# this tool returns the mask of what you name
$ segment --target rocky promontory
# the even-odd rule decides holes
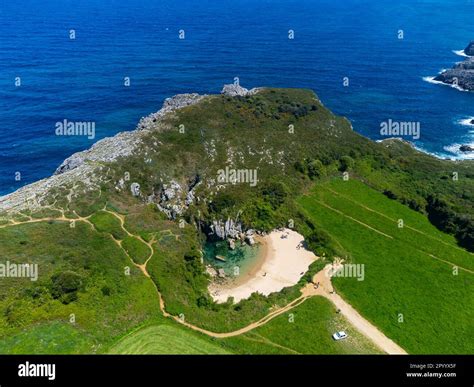
[[[117,133],[115,136],[102,139],[97,142],[89,149],[74,154],[64,160],[54,173],[54,175],[23,187],[10,194],[0,197],[0,212],[5,211],[19,212],[27,209],[32,210],[42,207],[42,201],[53,188],[69,186],[74,187],[76,182],[81,182],[92,190],[100,187],[102,176],[94,171],[105,163],[113,162],[120,158],[132,155],[147,134],[153,131],[165,130],[161,124],[162,119],[168,115],[180,109],[193,105],[210,96],[193,93],[177,94],[165,100],[160,110],[140,119],[135,130]],[[169,217],[173,218],[180,214],[182,204],[171,200],[170,196],[171,189],[182,189],[175,182],[171,181],[168,189],[165,193],[166,200],[160,202],[161,210],[166,213]],[[223,87],[221,94],[233,97],[242,97],[257,93],[261,88],[246,89],[238,84],[228,84]],[[185,205],[192,201],[193,190],[191,186],[186,193]]]
[[[470,42],[468,46],[464,49],[464,53],[469,56],[474,56],[474,40]]]
[[[92,189],[98,188],[102,179],[93,171],[102,164],[112,162],[121,157],[126,157],[132,154],[147,133],[154,130],[160,130],[160,122],[165,116],[185,107],[193,105],[209,96],[195,93],[179,94],[165,100],[160,110],[140,119],[135,131],[119,132],[115,136],[102,139],[96,143],[89,149],[74,154],[67,158],[56,170],[54,175],[23,187],[10,194],[0,197],[0,211],[10,211],[19,212],[27,209],[31,210],[41,207],[42,201],[52,189],[62,186],[72,186],[79,181]],[[256,93],[257,89],[248,90],[237,85],[225,85],[222,94],[233,95],[244,95]]]
[[[457,87],[463,90],[474,91],[474,57],[470,57],[465,60],[454,65],[451,69],[444,71],[433,79],[436,81],[439,81],[444,83],[450,85]]]

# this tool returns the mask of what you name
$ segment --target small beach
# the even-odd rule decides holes
[[[209,291],[213,299],[217,302],[221,303],[227,301],[228,297],[233,297],[235,302],[248,298],[252,293],[256,292],[265,295],[280,291],[284,288],[295,285],[306,272],[310,266],[317,258],[313,253],[303,247],[304,237],[291,229],[274,230],[268,235],[258,238],[259,248],[259,255],[258,259],[250,270],[238,277],[226,279],[223,283],[213,282],[209,287]]]

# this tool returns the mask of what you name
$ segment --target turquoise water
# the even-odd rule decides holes
[[[205,264],[209,264],[218,269],[223,268],[227,276],[234,277],[236,272],[234,271],[237,266],[239,276],[245,275],[250,270],[258,263],[259,254],[262,248],[258,245],[252,247],[246,244],[241,244],[240,242],[236,242],[236,249],[232,250],[228,247],[228,243],[225,241],[219,241],[217,242],[206,242],[203,249],[204,259]],[[223,262],[215,258],[216,255],[220,255],[226,258],[226,262]]]

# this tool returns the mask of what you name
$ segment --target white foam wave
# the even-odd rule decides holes
[[[440,81],[435,80],[435,77],[431,76],[428,76],[421,78],[426,82],[434,84],[439,84],[443,85],[448,86],[455,89],[460,91],[469,92],[469,90],[464,89],[461,87],[457,85],[450,84]]]
[[[473,160],[474,158],[474,151],[464,152],[463,152],[459,149],[462,145],[466,145],[472,148],[474,148],[474,143],[470,143],[464,144],[460,144],[456,143],[449,145],[443,147],[444,150],[455,155],[456,159],[464,159]]]
[[[461,125],[466,126],[474,128],[474,123],[471,122],[474,122],[474,117],[468,117],[470,118],[461,119],[456,122]]]
[[[465,54],[464,50],[453,50],[453,54],[454,53],[459,56],[465,57],[469,57],[469,55]]]
[[[417,144],[411,144],[415,149],[426,154],[433,156],[439,159],[460,160],[474,160],[474,152],[463,152],[459,150],[461,144],[456,143],[449,145],[443,147],[445,152],[432,152],[425,149],[424,147]],[[474,143],[468,144],[463,144],[469,146],[474,147]]]

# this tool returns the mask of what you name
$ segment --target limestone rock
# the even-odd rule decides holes
[[[132,183],[130,188],[133,196],[136,197],[140,196],[140,184],[136,183]]]
[[[469,57],[465,61],[458,63],[452,68],[443,72],[434,78],[436,80],[451,85],[456,86],[464,90],[474,91],[474,57]]]
[[[254,88],[250,90],[244,88],[237,84],[226,84],[228,85],[224,85],[223,90],[222,88],[221,94],[233,97],[237,96],[241,96],[241,97],[249,95],[252,95],[256,93],[261,89],[257,88]]]

